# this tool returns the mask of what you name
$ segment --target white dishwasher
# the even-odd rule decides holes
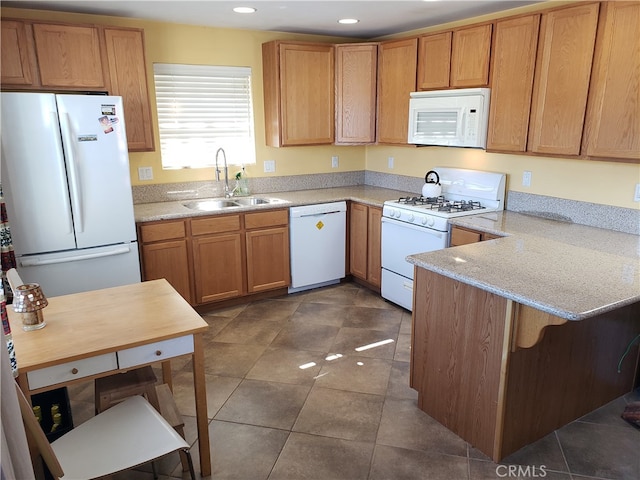
[[[337,283],[345,276],[346,232],[346,201],[296,207],[290,208],[290,240],[291,274],[292,283],[288,291],[292,293]]]

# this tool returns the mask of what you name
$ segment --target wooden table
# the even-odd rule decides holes
[[[27,397],[34,394],[162,361],[163,380],[171,385],[171,372],[170,359],[184,355],[192,355],[201,476],[211,475],[210,441],[209,441],[202,333],[206,331],[208,325],[200,316],[173,288],[165,279],[136,284],[49,298],[49,304],[43,311],[46,325],[43,329],[27,332],[22,330],[20,316],[8,308],[19,371],[18,383]]]

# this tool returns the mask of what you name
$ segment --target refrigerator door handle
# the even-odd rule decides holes
[[[64,212],[66,217],[68,229],[67,233],[73,233],[74,231],[73,221],[71,213],[71,205],[67,201],[67,197],[65,196],[66,211]],[[59,124],[59,117],[57,111],[51,111],[50,114],[52,121],[53,125]]]
[[[38,258],[20,259],[20,267],[28,267],[63,263],[67,263],[75,261],[80,261],[123,254],[129,253],[132,249],[128,246],[124,246],[104,252],[89,254],[64,257],[41,260]]]
[[[60,115],[62,131],[64,138],[64,147],[65,153],[69,167],[69,176],[72,198],[72,204],[75,215],[77,230],[79,233],[84,231],[82,204],[82,193],[79,178],[78,165],[75,159],[74,150],[74,146],[72,126],[67,113]]]

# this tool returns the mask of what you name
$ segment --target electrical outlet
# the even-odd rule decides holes
[[[266,160],[268,161],[264,161],[264,172],[267,173],[271,173],[275,172],[275,160]]]
[[[526,187],[530,187],[531,185],[532,173],[529,171],[525,171],[523,172],[522,181],[522,185]]]
[[[339,157],[337,156],[332,156],[332,168],[338,168],[339,166]]]
[[[138,177],[139,181],[148,181],[153,179],[153,171],[152,167],[139,167],[138,170]]]
[[[388,157],[388,167],[389,169],[393,169],[394,167],[394,158],[395,157],[392,156]]]
[[[640,183],[637,183],[635,187],[634,197],[634,201],[639,202],[640,202]]]

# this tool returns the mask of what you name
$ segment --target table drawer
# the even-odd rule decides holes
[[[124,350],[118,352],[118,364],[121,369],[151,363],[186,354],[193,353],[194,349],[193,336],[188,334],[187,336],[166,340]]]
[[[29,385],[29,389],[32,390],[60,383],[65,383],[77,379],[94,375],[96,374],[118,369],[118,363],[116,353],[110,353],[44,368],[26,373]]]

